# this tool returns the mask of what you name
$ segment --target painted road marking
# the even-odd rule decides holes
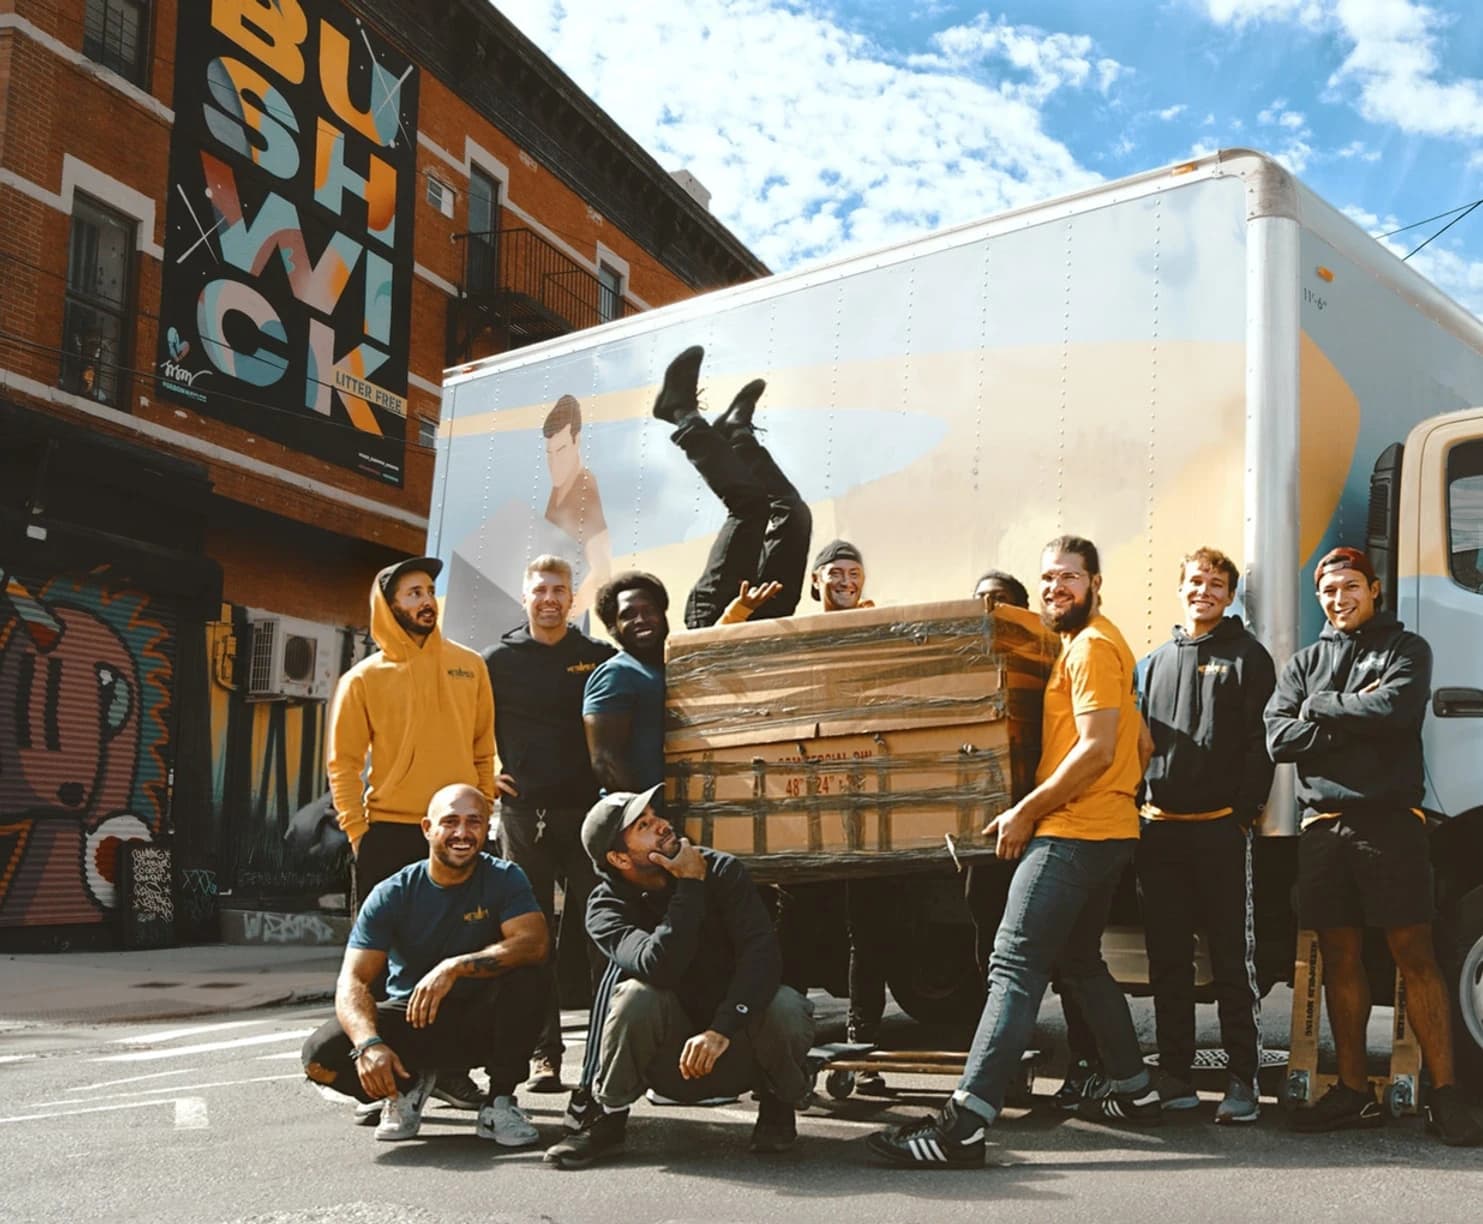
[[[255,1056],[254,1061],[300,1060],[302,1056],[301,1051],[289,1051],[285,1052]]]
[[[203,1043],[171,1049],[138,1051],[104,1056],[87,1060],[96,1063],[108,1063],[154,1061],[161,1059],[183,1057],[194,1054],[241,1048],[303,1038],[314,1032],[313,1027],[276,1033],[262,1034],[225,1041]]]
[[[66,1089],[70,1092],[94,1091],[99,1089],[171,1076],[190,1074],[190,1069],[183,1068],[152,1073],[115,1080],[100,1082]]]
[[[7,1064],[35,1059],[38,1055],[30,1053],[25,1054],[0,1056],[0,1064]]]
[[[209,1089],[275,1081],[305,1079],[301,1072],[288,1074],[251,1077],[245,1079],[188,1084],[174,1084],[163,1087],[126,1092],[105,1094],[97,1099],[110,1100],[133,1097],[153,1096],[160,1093],[175,1093],[203,1091]],[[76,1100],[38,1101],[35,1108],[56,1106],[76,1105]]]
[[[203,1099],[196,1097],[175,1098],[174,1126],[176,1130],[204,1129],[209,1127],[207,1105]]]
[[[238,1028],[260,1025],[268,1022],[260,1019],[223,1022],[135,1035],[114,1040],[111,1044],[137,1044],[162,1043],[212,1032],[218,1032]]]
[[[154,1105],[173,1104],[170,1100],[155,1100],[79,1108],[70,1108],[46,1113],[0,1118],[0,1124],[10,1124],[66,1117],[81,1116],[94,1113],[141,1108]],[[57,1104],[75,1105],[75,1101]]]

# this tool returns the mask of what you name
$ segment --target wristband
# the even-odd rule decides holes
[[[349,1056],[352,1062],[356,1061],[370,1048],[376,1045],[385,1045],[384,1039],[378,1035],[374,1035],[353,1046]]]

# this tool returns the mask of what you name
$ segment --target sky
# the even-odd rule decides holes
[[[1247,147],[1270,153],[1372,235],[1393,230],[1483,197],[1483,24],[1473,0],[1006,0],[991,7],[939,0],[497,0],[497,6],[667,169],[687,168],[712,192],[711,211],[777,272],[831,260],[1222,148]],[[1483,315],[1483,211],[1482,206],[1412,258],[1412,264],[1476,314]],[[1451,218],[1380,240],[1403,256]]]

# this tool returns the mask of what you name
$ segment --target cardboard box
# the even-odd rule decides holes
[[[667,648],[666,775],[670,814],[692,840],[744,857],[759,880],[807,880],[898,873],[950,863],[949,836],[961,861],[992,852],[979,830],[1031,787],[1039,749],[1041,692],[1059,643],[1029,612],[969,600],[770,620],[673,634]]]

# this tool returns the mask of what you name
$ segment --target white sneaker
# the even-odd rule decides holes
[[[503,1147],[514,1148],[528,1147],[539,1142],[540,1137],[537,1130],[512,1096],[497,1096],[481,1108],[476,1125],[476,1136],[482,1139],[492,1140]]]
[[[425,1074],[412,1083],[405,1091],[383,1101],[381,1119],[375,1131],[375,1140],[390,1142],[407,1140],[415,1137],[420,1129],[423,1109],[436,1080],[433,1074]]]
[[[354,1124],[358,1126],[373,1126],[378,1124],[382,1115],[384,1101],[377,1100],[366,1103],[356,1101],[354,1112]]]

